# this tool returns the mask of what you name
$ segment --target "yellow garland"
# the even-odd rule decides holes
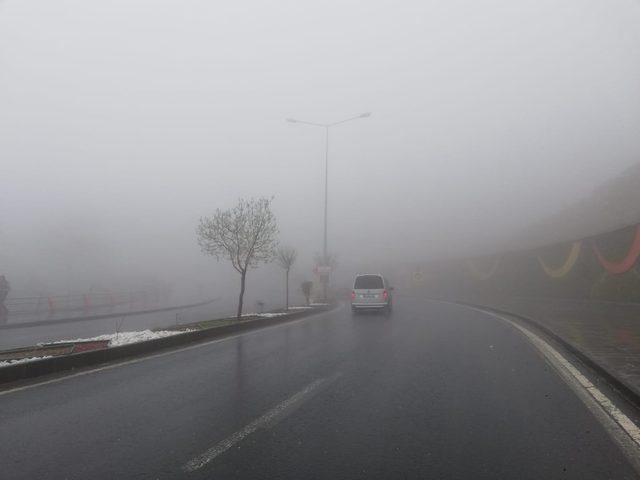
[[[475,277],[481,280],[486,280],[490,278],[495,274],[498,269],[499,264],[501,259],[496,259],[489,271],[485,272],[482,271],[476,267],[472,260],[468,260],[467,263],[469,269]]]
[[[552,278],[561,278],[568,274],[574,267],[580,255],[582,243],[580,240],[572,244],[571,249],[565,261],[561,266],[556,268],[548,266],[540,256],[537,257],[538,261],[546,274]]]

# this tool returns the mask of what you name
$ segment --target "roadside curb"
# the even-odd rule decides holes
[[[448,301],[444,303],[449,303],[476,308],[482,310],[515,318],[537,329],[561,345],[589,368],[594,371],[636,408],[640,409],[640,393],[621,379],[613,372],[599,363],[588,354],[579,348],[574,344],[566,340],[549,328],[534,319],[502,309],[485,305],[459,301]]]
[[[288,322],[305,317],[331,311],[336,305],[315,308],[285,315],[259,319],[217,327],[182,333],[171,336],[104,349],[66,355],[21,363],[0,368],[0,385],[97,365],[105,364],[132,357],[141,356],[176,347],[196,343],[201,341],[224,337],[234,333],[252,330]]]

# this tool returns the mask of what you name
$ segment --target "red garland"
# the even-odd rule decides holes
[[[640,225],[637,224],[634,239],[624,259],[616,262],[607,260],[602,254],[593,240],[592,243],[592,247],[599,262],[606,271],[615,274],[620,274],[628,271],[634,266],[640,254]]]

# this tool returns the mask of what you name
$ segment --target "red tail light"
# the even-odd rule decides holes
[[[356,296],[356,295],[355,291],[352,291],[351,294],[351,300],[355,300]]]
[[[387,290],[384,290],[383,292],[383,296],[384,300],[387,300],[388,298],[388,294]]]

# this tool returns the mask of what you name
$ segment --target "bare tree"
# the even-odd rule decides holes
[[[277,244],[276,237],[278,230],[275,216],[271,210],[272,198],[263,198],[256,199],[240,199],[236,206],[227,210],[217,209],[212,217],[201,217],[196,230],[198,242],[204,254],[215,256],[218,261],[222,258],[230,261],[235,270],[241,274],[241,281],[237,312],[237,318],[241,319],[247,271],[273,259]]]
[[[297,257],[297,252],[295,248],[291,247],[287,247],[283,246],[278,249],[276,256],[277,263],[285,270],[286,284],[286,310],[290,309],[289,308],[289,273],[291,268],[295,262]]]

